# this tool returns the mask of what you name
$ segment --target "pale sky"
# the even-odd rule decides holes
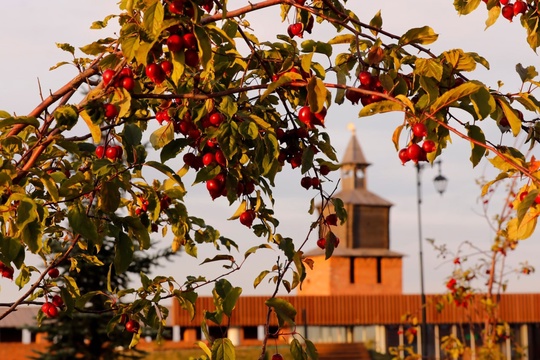
[[[0,1],[0,13],[4,14],[0,27],[0,80],[0,109],[25,115],[39,102],[38,78],[44,94],[58,89],[76,73],[69,65],[49,73],[49,68],[58,62],[69,60],[70,55],[56,48],[55,43],[69,43],[75,46],[83,46],[99,36],[104,37],[110,34],[89,29],[90,24],[115,11],[115,1],[73,0],[42,1],[34,0]],[[496,87],[497,79],[506,83],[503,92],[518,91],[519,79],[513,67],[520,61],[524,66],[538,64],[538,58],[526,44],[524,31],[517,20],[511,24],[502,17],[494,27],[484,31],[486,12],[483,8],[471,16],[457,17],[451,1],[417,0],[413,1],[391,0],[379,2],[357,0],[348,2],[347,6],[356,10],[361,20],[367,22],[381,8],[384,30],[399,34],[411,27],[430,25],[440,36],[438,42],[429,46],[434,52],[455,48],[474,51],[487,58],[491,65],[491,72],[480,69],[469,78],[477,76],[489,86]],[[393,203],[391,214],[391,249],[404,253],[404,293],[419,292],[418,247],[415,170],[412,164],[401,166],[391,140],[393,130],[403,119],[397,114],[358,119],[359,106],[346,105],[330,107],[326,120],[327,128],[340,158],[349,139],[348,123],[355,123],[358,137],[367,160],[373,164],[368,170],[368,188]],[[434,238],[438,244],[446,244],[450,251],[456,251],[463,241],[470,241],[487,250],[493,237],[478,200],[480,191],[476,183],[486,168],[485,160],[472,171],[469,159],[470,145],[454,136],[454,144],[442,154],[442,172],[449,180],[448,190],[442,197],[434,191],[432,180],[437,174],[437,168],[423,170],[423,234],[425,238]],[[278,178],[275,199],[277,217],[281,216],[281,233],[301,241],[304,237],[313,218],[307,213],[310,199],[316,193],[299,187],[300,173],[288,171]],[[208,216],[208,222],[222,229],[223,234],[234,239],[245,249],[260,241],[239,223],[225,220],[233,212],[222,198],[212,202],[203,186],[198,186],[187,196],[194,215]],[[441,260],[428,244],[424,243],[426,291],[432,293],[444,291],[444,284],[451,271],[449,259]],[[250,285],[264,263],[270,268],[278,254],[267,250],[262,256],[249,258],[242,272],[230,278],[233,284],[244,287],[244,294],[269,294],[272,288],[262,285],[255,291]],[[272,32],[286,33],[288,23],[279,23],[279,12],[267,8],[258,14],[247,16],[259,39],[275,39]],[[540,240],[537,234],[522,243],[507,259],[508,267],[526,261],[540,270]],[[194,275],[193,270],[204,272],[210,265],[195,266],[213,254],[201,248],[201,258],[194,260],[183,254],[173,264],[157,271],[175,276],[182,283],[182,275]],[[510,279],[509,292],[538,292],[539,274]],[[0,279],[0,301],[11,301],[17,294],[14,286],[8,279]],[[498,142],[500,134],[492,125],[487,132],[493,141]],[[245,5],[247,1],[229,0],[229,8]],[[333,36],[326,32],[317,34],[319,40],[327,40]],[[505,135],[506,144],[513,144],[513,139]],[[500,204],[490,210],[496,213]],[[169,239],[160,242],[167,247]],[[315,235],[311,247],[315,246]]]

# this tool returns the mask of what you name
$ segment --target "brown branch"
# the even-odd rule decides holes
[[[98,65],[99,59],[94,60],[90,66],[85,70],[76,76],[70,81],[58,90],[49,96],[36,107],[33,111],[28,114],[29,117],[34,117],[36,118],[42,113],[51,105],[71,92],[75,92],[84,81],[88,78],[94,75],[98,74],[99,70]],[[17,135],[21,131],[28,125],[25,124],[16,124],[7,135],[7,137]]]

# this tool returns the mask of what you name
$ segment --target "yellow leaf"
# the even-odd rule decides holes
[[[87,125],[91,133],[94,143],[100,143],[101,139],[101,130],[99,126],[93,122],[86,110],[81,110],[80,115],[83,119]]]

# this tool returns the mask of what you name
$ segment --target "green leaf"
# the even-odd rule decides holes
[[[156,161],[148,161],[144,164],[147,166],[150,166],[166,175],[171,179],[173,180],[183,188],[183,183],[180,177],[176,174],[174,172],[170,167],[166,165]]]
[[[115,246],[114,266],[116,274],[122,274],[127,270],[133,259],[134,249],[133,242],[129,236],[123,232],[120,232]]]
[[[68,52],[73,55],[74,55],[75,48],[71,45],[67,43],[56,43],[56,46],[64,51]]]
[[[82,52],[88,55],[91,55],[96,56],[101,54],[105,52],[107,48],[107,46],[94,42],[92,43],[78,48],[82,51]]]
[[[302,51],[306,53],[320,53],[330,57],[332,54],[333,49],[331,45],[325,42],[316,41],[312,40],[306,40],[301,43],[301,45]]]
[[[453,88],[446,92],[438,98],[435,101],[431,106],[430,111],[433,115],[434,114],[447,107],[452,105],[456,101],[462,98],[470,95],[475,92],[479,91],[479,90],[483,85],[477,83],[471,82],[467,82],[457,87]]]
[[[204,27],[198,25],[194,25],[194,33],[197,39],[201,61],[201,63],[205,71],[212,72],[214,69],[212,58],[213,60],[213,52],[210,39]]]
[[[290,344],[290,349],[291,357],[296,360],[307,360],[307,355],[300,343],[298,339],[294,338]]]
[[[512,132],[514,136],[517,136],[521,130],[521,126],[522,124],[520,119],[516,114],[515,112],[504,98],[497,96],[496,99],[503,111],[504,115],[507,119],[510,125]]]
[[[471,142],[472,151],[471,155],[470,160],[474,167],[476,167],[486,153],[486,148],[480,145]],[[468,131],[468,136],[472,139],[477,141],[485,145],[485,136],[481,129],[475,125],[470,125],[466,127]]]
[[[441,63],[438,59],[424,59],[420,58],[415,60],[415,68],[414,73],[420,75],[428,77],[432,77],[438,81],[442,80],[443,71],[443,67]]]
[[[296,309],[289,302],[282,298],[273,297],[265,301],[265,304],[269,307],[273,309],[277,316],[279,326],[282,327],[287,324],[294,328],[295,326],[295,317],[297,313]]]
[[[382,100],[384,101],[375,102],[368,105],[362,108],[359,114],[359,117],[364,117],[382,113],[390,112],[395,111],[404,111],[404,105],[398,101],[390,100]]]
[[[328,44],[332,45],[337,44],[349,44],[354,43],[357,39],[354,35],[350,34],[346,34],[344,35],[338,35],[328,41]]]
[[[376,29],[370,29],[371,33],[375,36],[379,35],[378,34],[378,29],[379,31],[382,27],[383,22],[382,19],[381,15],[381,11],[379,10],[376,14],[370,21],[369,25]]]
[[[101,142],[101,138],[102,134],[99,125],[93,122],[92,119],[86,110],[81,110],[80,114],[83,120],[84,120],[88,127],[92,136],[93,141],[97,144]]]
[[[481,87],[478,91],[471,94],[470,97],[471,101],[476,113],[478,119],[483,119],[487,117],[496,110],[496,102],[494,98],[486,87]]]
[[[38,120],[33,117],[29,117],[24,116],[20,117],[7,117],[0,121],[0,129],[18,124],[28,125],[32,126],[37,129],[37,127],[38,129],[40,124]]]
[[[212,355],[211,360],[236,360],[235,353],[235,349],[230,339],[226,338],[218,338],[213,341],[212,347]]]
[[[157,150],[163,147],[167,144],[174,139],[174,128],[171,122],[168,124],[160,127],[156,130],[150,135],[150,142],[154,149]]]
[[[227,294],[224,300],[223,301],[223,313],[229,317],[231,317],[233,311],[240,296],[242,292],[242,288],[238,287],[233,287]]]
[[[319,359],[319,355],[317,350],[313,342],[308,339],[305,339],[306,352],[308,356],[311,360],[317,360]]]
[[[454,0],[454,4],[455,8],[458,12],[458,14],[462,15],[466,15],[470,13],[475,10],[478,6],[480,4],[481,0]]]
[[[263,270],[255,279],[253,285],[253,286],[255,289],[270,272],[269,270]]]
[[[99,194],[99,205],[102,211],[108,213],[116,211],[120,205],[121,198],[119,186],[116,181],[106,181],[101,184],[101,188]]]
[[[144,13],[143,19],[143,23],[146,30],[155,38],[160,34],[162,25],[164,18],[164,9],[162,4],[160,1],[156,1],[156,2],[148,7]]]
[[[78,111],[76,107],[71,105],[64,105],[59,107],[54,111],[53,115],[58,125],[64,127],[69,130],[77,123],[78,117]]]
[[[400,45],[415,44],[420,44],[425,45],[433,43],[437,40],[438,36],[433,30],[433,29],[428,26],[426,26],[419,28],[415,28],[408,30],[405,34],[400,37],[399,43]]]
[[[327,96],[328,91],[322,80],[314,76],[310,78],[307,86],[308,94],[307,96],[310,108],[313,113],[318,113],[323,109]]]
[[[98,234],[96,226],[94,222],[86,215],[85,210],[80,202],[75,202],[73,206],[71,206],[68,212],[68,218],[69,224],[72,229],[74,233],[79,234],[84,238],[91,241],[95,241],[98,240]]]
[[[538,76],[538,72],[536,70],[534,66],[529,66],[525,69],[519,62],[516,66],[516,71],[519,75],[523,83],[531,80]]]

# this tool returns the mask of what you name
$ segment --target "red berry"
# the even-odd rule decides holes
[[[511,3],[509,3],[503,7],[501,12],[503,17],[510,21],[512,21],[512,20],[514,16],[514,5]]]
[[[517,0],[514,4],[513,6],[514,16],[516,16],[519,14],[524,14],[527,10],[527,5],[528,4],[521,0]]]
[[[251,228],[253,222],[256,217],[256,214],[254,210],[250,209],[245,211],[240,215],[239,219],[241,223],[249,228]]]
[[[325,221],[328,225],[335,226],[337,225],[338,219],[337,215],[335,213],[333,214],[328,214],[330,215],[326,216]]]
[[[326,240],[325,238],[321,238],[317,240],[317,246],[322,249],[325,249],[326,245]]]
[[[225,116],[222,114],[218,112],[213,112],[209,117],[209,122],[213,125],[217,127],[225,120]]]
[[[160,66],[166,75],[169,76],[172,74],[173,69],[173,65],[170,61],[166,60],[165,60],[160,63]]]
[[[325,176],[329,174],[331,170],[330,169],[327,165],[321,165],[319,171],[321,175]]]
[[[183,35],[183,40],[185,48],[188,49],[196,50],[198,46],[197,44],[197,40],[194,34],[192,33],[187,33]]]
[[[126,322],[125,327],[126,331],[130,332],[131,333],[138,333],[139,329],[140,329],[140,325],[137,321],[133,320],[130,320]]]
[[[169,37],[166,42],[168,49],[172,52],[176,52],[180,51],[184,49],[184,41],[183,39],[180,35],[174,34],[170,36]]]
[[[422,148],[426,153],[430,153],[436,150],[436,145],[434,141],[430,140],[424,140],[423,145],[422,143]]]
[[[511,1],[509,0],[500,0],[500,4],[502,5],[506,5]]]
[[[412,131],[414,135],[415,136],[421,138],[425,137],[427,134],[427,129],[424,123],[414,123],[416,124],[412,125]]]
[[[105,153],[105,149],[104,146],[100,145],[98,147],[97,145],[95,152],[96,156],[100,159],[102,159]]]
[[[372,74],[367,71],[363,71],[359,73],[358,78],[360,82],[361,85],[368,87],[370,87],[372,82]]]
[[[421,160],[424,156],[425,158],[425,153],[423,149],[417,144],[411,144],[407,149],[407,153],[409,158],[414,162],[416,163]]]
[[[125,67],[120,71],[119,75],[121,78],[128,77],[133,78],[133,73],[130,67]]]
[[[191,67],[196,68],[199,66],[199,55],[197,51],[189,49],[185,51],[185,64]]]
[[[205,166],[208,166],[212,164],[216,161],[215,156],[213,153],[207,153],[202,157],[202,161]]]
[[[282,355],[279,353],[275,353],[274,355],[273,353],[271,360],[282,360],[284,359]],[[301,2],[299,1],[305,2],[305,0],[296,0],[297,3]]]
[[[306,190],[310,188],[312,185],[312,178],[308,176],[301,178],[301,186],[305,188]]]
[[[117,159],[118,155],[118,149],[115,147],[117,146],[110,146],[106,149],[105,154],[105,155],[108,159],[113,161]]]
[[[320,187],[320,179],[316,177],[312,177],[311,180],[311,186],[315,189],[321,188]]]
[[[61,296],[59,295],[54,295],[51,301],[56,307],[62,307],[64,304],[64,302]]]
[[[215,160],[219,166],[220,165],[222,167],[226,167],[227,163],[227,161],[223,152],[221,151],[223,150],[217,149],[215,155]]]
[[[345,96],[353,105],[358,104],[358,103],[362,97],[362,95],[361,93],[356,91],[351,88],[348,88],[345,93]]]
[[[315,122],[315,125],[319,125],[324,127],[324,122],[327,112],[327,111],[326,107],[323,107],[321,111],[317,113],[314,113],[314,116],[318,121]]]
[[[398,153],[398,155],[403,165],[407,162],[411,160],[408,153],[408,148],[402,148]]]
[[[313,128],[313,127],[316,122],[318,123],[318,120],[312,112],[309,106],[304,106],[299,110],[298,115],[298,119],[303,123],[309,128]]]
[[[103,82],[104,86],[106,86],[110,83],[113,78],[115,74],[115,71],[111,69],[108,69],[103,72],[102,77]]]
[[[287,31],[290,38],[292,38],[295,36],[297,36],[301,38],[303,37],[303,33],[304,27],[302,23],[295,23],[288,26]]]
[[[123,78],[120,85],[129,92],[130,92],[134,89],[135,85],[135,82],[133,78],[131,77],[127,77]]]
[[[47,273],[50,278],[57,278],[59,275],[59,269],[57,268],[52,268],[50,269],[49,269],[48,273]]]
[[[179,0],[176,0],[169,4],[169,11],[174,14],[182,14],[184,9],[183,1]]]
[[[104,105],[105,112],[105,116],[107,119],[111,119],[115,118],[118,114],[118,110],[115,104],[108,103]]]

